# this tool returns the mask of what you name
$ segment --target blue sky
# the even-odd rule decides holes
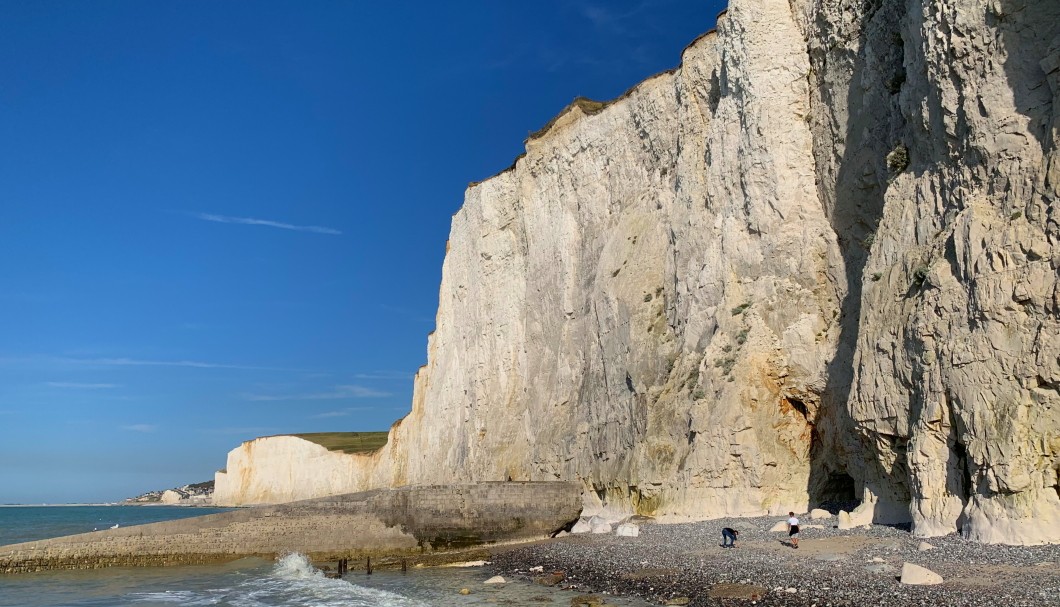
[[[0,503],[110,502],[146,491],[210,479],[232,447],[255,436],[294,432],[384,430],[409,411],[413,372],[425,362],[426,335],[432,330],[446,238],[466,184],[503,170],[522,149],[522,141],[576,96],[610,99],[655,72],[675,66],[686,43],[713,26],[723,1],[478,2],[27,2],[0,0],[0,336]]]

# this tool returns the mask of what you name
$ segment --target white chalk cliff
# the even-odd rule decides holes
[[[293,446],[276,438],[245,444],[229,456],[228,472],[217,476],[217,503],[276,501],[385,486],[489,480],[575,480],[585,484],[588,503],[672,520],[799,510],[829,499],[862,499],[859,516],[885,522],[911,521],[920,536],[960,532],[977,540],[1014,543],[1060,542],[1060,206],[1060,2],[1050,0],[733,0],[716,27],[686,48],[679,69],[652,77],[607,105],[579,99],[526,142],[526,153],[503,173],[470,187],[453,223],[442,281],[436,331],[428,340],[428,364],[417,374],[412,412],[393,427],[383,450],[299,474],[280,469]]]

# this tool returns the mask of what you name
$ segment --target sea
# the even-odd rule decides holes
[[[412,569],[407,572],[377,571],[370,575],[354,570],[341,579],[328,579],[301,554],[293,553],[274,561],[252,558],[217,565],[144,568],[114,568],[86,571],[62,571],[0,576],[0,607],[166,607],[189,606],[253,607],[282,606],[313,607],[450,607],[484,605],[570,605],[570,599],[584,593],[513,581],[498,585],[483,584],[492,575],[481,567]],[[0,545],[110,528],[114,525],[125,526],[210,514],[226,509],[158,506],[0,506]],[[624,607],[644,607],[647,603],[619,597],[607,597],[607,603]]]

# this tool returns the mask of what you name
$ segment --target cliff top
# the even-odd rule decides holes
[[[291,435],[320,445],[332,451],[341,451],[345,453],[365,453],[378,450],[387,443],[388,432],[325,432],[323,433],[308,433]]]

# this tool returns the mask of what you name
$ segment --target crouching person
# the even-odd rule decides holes
[[[726,527],[722,530],[723,540],[722,548],[735,548],[739,531],[731,528]]]

